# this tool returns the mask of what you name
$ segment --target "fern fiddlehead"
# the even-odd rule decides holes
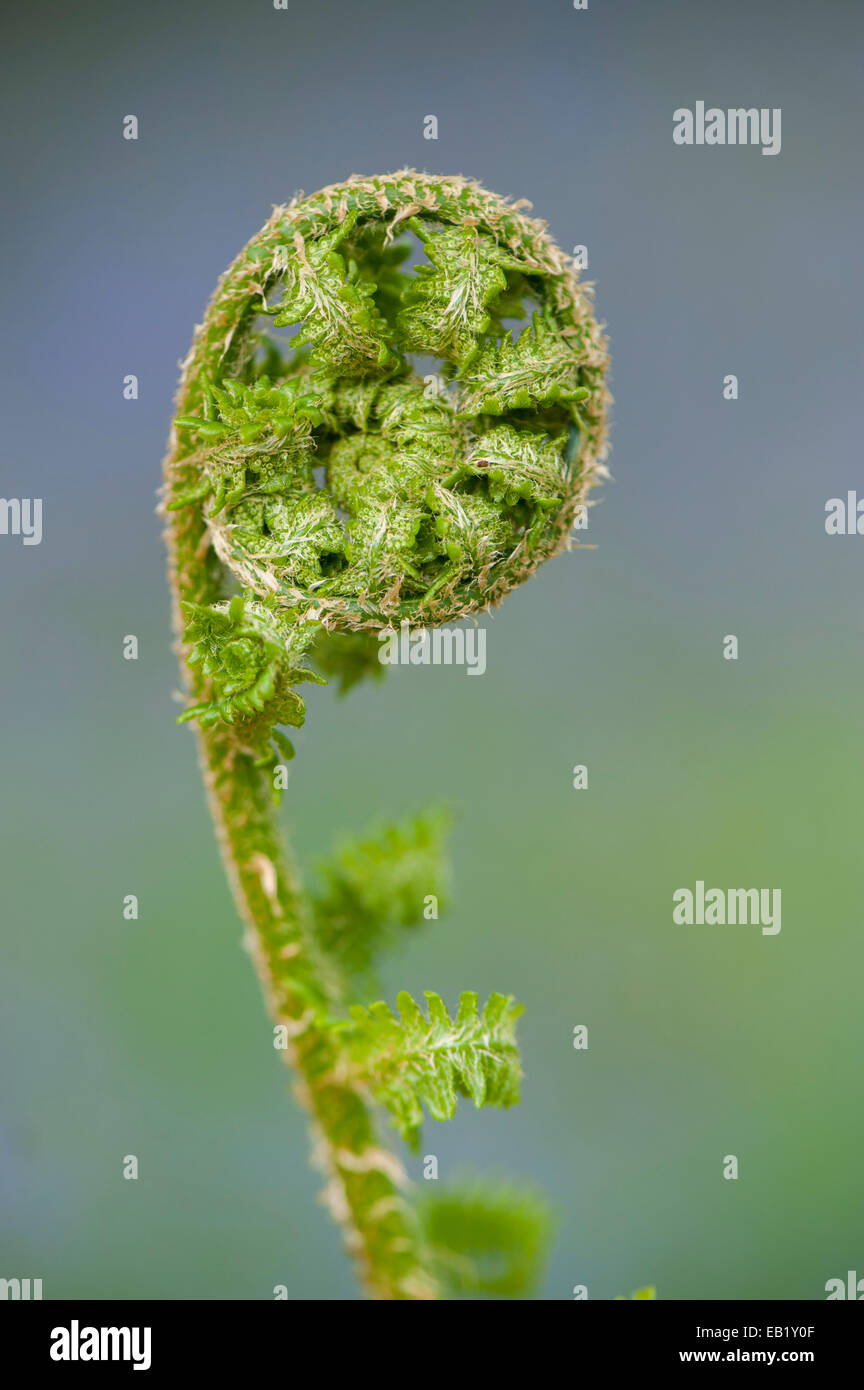
[[[396,1015],[384,1003],[364,1007],[357,996],[385,937],[417,920],[426,894],[442,892],[441,817],[427,815],[347,846],[324,871],[321,891],[303,890],[279,839],[274,790],[293,748],[284,730],[305,718],[300,684],[336,676],[346,689],[365,674],[380,674],[378,634],[406,621],[412,629],[448,623],[491,606],[566,545],[574,517],[605,468],[606,344],[572,264],[524,209],[463,178],[434,177],[404,170],[384,178],[356,178],[278,208],[222,277],[185,362],[165,469],[164,505],[179,650],[190,702],[182,718],[196,723],[205,782],[225,864],[268,1004],[311,1119],[330,1206],[373,1298],[428,1299],[485,1287],[468,1250],[457,1251],[455,1195],[435,1218],[409,1204],[401,1162],[377,1135],[376,1109],[386,1107],[405,1140],[416,1142],[421,1117],[448,1118],[461,1094],[480,1104],[508,1105],[518,1099],[519,1063],[513,1030],[519,1009],[508,996],[463,994],[455,1018],[431,992],[425,1010],[401,994]],[[472,1190],[461,1203],[466,1231],[487,1254],[493,1229],[524,1253],[530,1199]],[[532,322],[514,339],[506,326],[524,315],[533,306]],[[412,237],[426,258],[407,271]],[[490,1289],[516,1287],[499,1268]],[[438,370],[421,376],[422,359],[433,357]]]

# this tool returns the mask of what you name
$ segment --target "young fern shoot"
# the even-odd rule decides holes
[[[378,634],[407,622],[412,629],[448,623],[488,608],[566,546],[575,517],[604,471],[607,351],[576,268],[525,210],[461,177],[437,177],[404,170],[386,177],[354,178],[278,208],[221,279],[183,367],[163,494],[179,651],[208,795],[221,850],[265,995],[313,1129],[315,1158],[327,1177],[326,1195],[370,1297],[431,1300],[461,1293],[517,1294],[525,1288],[543,1242],[544,1207],[525,1193],[487,1186],[411,1204],[402,1162],[378,1134],[382,1107],[407,1143],[417,1146],[422,1116],[447,1120],[461,1095],[480,1105],[509,1106],[518,1100],[520,1069],[514,1029],[520,1010],[510,996],[463,993],[453,1013],[437,994],[363,1006],[363,992],[378,952],[400,928],[415,925],[427,894],[444,892],[443,817],[429,813],[345,846],[324,869],[319,890],[304,890],[280,841],[276,803],[293,748],[284,729],[304,722],[301,683],[337,678],[346,689],[366,675],[380,675]],[[426,257],[412,272],[403,269],[413,235]],[[507,328],[529,310],[532,320],[515,339]],[[417,358],[437,358],[438,371],[420,376]]]

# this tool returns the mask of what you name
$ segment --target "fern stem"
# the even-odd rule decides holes
[[[344,1232],[348,1249],[357,1261],[361,1277],[370,1295],[382,1299],[430,1299],[436,1297],[436,1285],[424,1267],[416,1221],[401,1192],[407,1181],[400,1161],[379,1140],[373,1115],[359,1087],[340,1081],[340,1059],[328,1030],[315,1024],[328,999],[325,970],[316,955],[304,918],[303,906],[296,879],[281,847],[267,778],[238,747],[236,738],[220,730],[201,733],[202,754],[211,812],[217,827],[223,859],[240,913],[247,926],[249,947],[273,1021],[286,1027],[289,1043],[283,1055],[301,1079],[294,1091],[313,1122],[315,1161],[328,1178],[325,1194],[331,1213]]]

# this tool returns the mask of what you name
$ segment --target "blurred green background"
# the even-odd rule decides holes
[[[296,1299],[355,1299],[355,1282],[316,1196],[302,1119],[290,1098],[212,839],[189,729],[175,728],[177,684],[155,495],[179,360],[218,275],[278,201],[347,176],[409,165],[473,175],[500,193],[529,197],[565,248],[584,242],[614,351],[614,472],[579,551],[554,561],[487,621],[487,673],[401,668],[345,700],[312,690],[283,814],[302,863],[377,817],[444,800],[454,806],[454,908],[385,963],[381,991],[513,991],[523,1003],[524,1100],[518,1110],[427,1124],[421,1152],[438,1155],[442,1179],[467,1169],[529,1177],[551,1196],[559,1226],[540,1297],[567,1300],[575,1283],[604,1300],[654,1282],[662,1299],[823,1299],[825,1280],[864,1266],[861,1081],[861,538],[825,536],[824,502],[864,483],[861,465],[860,11],[841,3],[567,5],[328,3],[291,14],[236,3],[157,4],[20,7],[5,18],[4,171],[13,213],[5,230],[2,495],[44,498],[43,544],[2,537],[2,1052],[0,1276],[42,1277],[45,1297],[269,1299],[279,1283]],[[783,107],[783,153],[674,147],[671,111],[696,102]],[[672,892],[697,881],[782,889],[783,931],[672,926]],[[125,113],[141,119],[137,145],[120,138]],[[125,373],[139,374],[140,400],[121,399]],[[739,661],[721,659],[724,634],[740,637]],[[589,765],[589,790],[572,790],[573,764]],[[740,400],[721,399],[727,372],[740,376]],[[139,636],[140,660],[122,660],[124,634]],[[123,1155],[138,1155],[140,1180],[122,1180]],[[722,1180],[723,1155],[738,1155],[739,1181]],[[439,115],[439,141],[422,140],[425,114]],[[126,893],[139,895],[139,921],[122,920]],[[574,1025],[589,1026],[589,1051],[573,1051]]]

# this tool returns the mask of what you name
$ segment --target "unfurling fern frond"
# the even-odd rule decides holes
[[[367,1009],[358,1005],[351,1009],[351,1022],[344,1027],[348,1050],[357,1073],[369,1087],[375,1098],[389,1109],[403,1138],[416,1147],[424,1107],[431,1118],[444,1121],[454,1116],[458,1095],[470,1098],[478,1109],[486,1105],[506,1108],[518,1102],[521,1071],[514,1027],[523,1010],[510,996],[492,993],[483,1011],[479,1013],[477,993],[462,992],[457,1017],[451,1020],[441,996],[427,990],[428,1020],[411,995],[404,991],[397,997],[398,1019],[383,1001]]]
[[[432,1254],[404,1190],[407,1180],[399,1158],[380,1139],[375,1101],[387,1106],[404,1136],[415,1141],[423,1113],[445,1120],[462,1094],[480,1105],[508,1106],[518,1099],[520,1072],[513,1027],[520,1011],[506,995],[493,994],[481,1014],[474,993],[464,993],[454,1020],[437,994],[428,993],[428,1017],[407,994],[399,997],[400,1018],[381,1003],[346,1013],[380,948],[425,915],[423,906],[446,895],[441,817],[424,816],[345,845],[323,869],[318,892],[305,890],[283,849],[274,807],[293,748],[279,726],[304,722],[299,682],[334,676],[346,690],[366,675],[382,676],[379,636],[398,626],[432,628],[489,610],[568,545],[573,522],[606,471],[607,345],[575,266],[527,210],[465,179],[406,171],[350,180],[279,207],[221,278],[185,361],[164,480],[175,623],[189,703],[182,719],[194,720],[217,836],[284,1056],[298,1072],[298,1095],[310,1113],[329,1203],[370,1295],[385,1300],[445,1297],[455,1267]],[[460,1258],[462,1289],[519,1289],[539,1240],[524,1208],[477,1197],[438,1213]],[[405,273],[409,228],[423,245],[426,262]],[[482,1271],[495,1235],[509,1262],[488,1275]],[[505,324],[525,317],[529,304],[537,316],[515,344]],[[259,329],[262,318],[293,331],[290,341]],[[438,357],[438,372],[424,379],[417,358]]]
[[[311,359],[338,370],[359,371],[385,367],[398,361],[387,343],[388,327],[375,302],[376,281],[370,277],[360,276],[355,263],[346,260],[338,251],[358,221],[358,212],[355,208],[331,231],[308,242],[300,253],[297,247],[293,255],[286,248],[280,269],[283,273],[282,298],[271,311],[275,326],[289,326],[303,321],[303,336],[297,340],[312,347]]]
[[[399,318],[406,348],[413,352],[429,352],[464,366],[474,358],[479,350],[479,338],[490,326],[490,305],[507,287],[506,270],[518,271],[524,268],[526,261],[518,259],[492,236],[474,226],[450,227],[434,230],[418,218],[411,218],[409,225],[424,244],[429,263],[416,266],[413,279],[404,296],[405,307]]]
[[[184,635],[189,647],[188,663],[199,668],[211,683],[211,698],[187,709],[180,718],[181,723],[196,719],[204,729],[222,723],[242,727],[244,747],[255,756],[257,767],[272,768],[280,754],[291,760],[295,754],[292,743],[275,725],[303,726],[306,705],[295,687],[305,680],[324,684],[324,678],[302,664],[303,656],[316,639],[316,624],[277,622],[266,601],[258,602],[250,592],[216,604],[206,605],[185,602],[181,605],[185,620]]]
[[[477,1296],[520,1297],[530,1293],[537,1281],[551,1236],[552,1220],[549,1204],[529,1187],[502,1182],[472,1181],[433,1191],[418,1203],[418,1213],[440,1279],[452,1296]]]
[[[382,647],[376,636],[363,632],[337,632],[322,630],[315,642],[312,654],[316,665],[326,680],[335,682],[338,695],[345,695],[363,680],[382,681],[386,673],[386,666],[379,660]]]
[[[501,415],[504,411],[553,404],[572,405],[591,396],[591,391],[579,382],[580,355],[577,347],[555,330],[552,324],[535,314],[531,328],[526,328],[515,342],[508,333],[499,344],[492,340],[484,347],[477,360],[461,377],[462,388],[461,407],[467,416],[485,413]]]
[[[442,811],[426,811],[403,823],[387,822],[371,835],[345,841],[331,858],[319,865],[320,891],[310,894],[318,940],[325,952],[333,958],[345,978],[366,973],[372,965],[376,955],[399,928],[413,929],[422,920],[424,903],[434,897],[437,911],[445,905],[448,877],[444,845],[450,818]]]

